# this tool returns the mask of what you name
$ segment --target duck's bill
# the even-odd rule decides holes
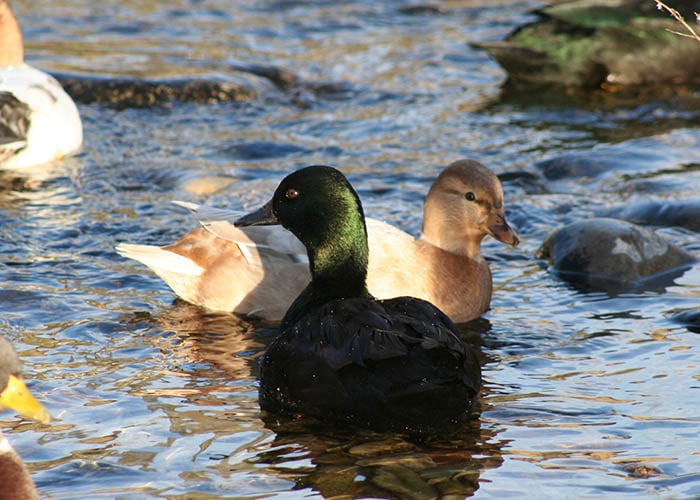
[[[516,247],[520,241],[519,235],[509,226],[504,217],[494,214],[489,217],[487,222],[487,226],[489,234],[496,239],[504,243]]]
[[[45,424],[51,421],[50,415],[46,410],[32,395],[21,377],[10,375],[6,388],[0,395],[0,407],[8,408],[15,411],[25,418],[35,420]]]
[[[273,211],[271,200],[259,209],[241,217],[234,221],[234,226],[245,226],[268,225],[276,225],[281,224]]]

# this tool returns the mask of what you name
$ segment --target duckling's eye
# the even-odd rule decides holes
[[[474,193],[472,192],[468,192],[465,194],[465,198],[469,201],[475,201],[476,199],[476,197]]]
[[[286,191],[285,196],[288,199],[294,199],[298,197],[299,195],[299,193],[296,189],[292,188],[291,188]]]

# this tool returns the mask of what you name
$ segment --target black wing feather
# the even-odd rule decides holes
[[[30,123],[30,116],[31,110],[28,105],[15,97],[15,95],[8,91],[0,91],[0,162],[16,154],[26,147],[27,133]]]

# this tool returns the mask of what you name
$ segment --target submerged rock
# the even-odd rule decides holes
[[[623,219],[637,224],[669,227],[674,226],[682,227],[691,231],[700,232],[700,198],[692,199],[667,201],[663,200],[648,200],[638,201],[626,206],[614,208],[605,212],[605,216]]]
[[[429,4],[419,4],[415,5],[410,5],[396,8],[400,14],[412,16],[425,15],[438,15],[443,13],[439,5]]]
[[[551,180],[556,180],[574,178],[594,178],[614,168],[609,159],[605,158],[601,159],[573,154],[567,154],[538,162],[535,166],[540,170],[546,179]]]
[[[669,284],[684,271],[685,267],[697,259],[682,249],[668,242],[653,231],[624,221],[605,218],[595,218],[575,222],[558,229],[548,236],[536,254],[537,258],[547,259],[560,276],[570,283],[589,289],[613,292]]]
[[[212,81],[197,79],[158,80],[147,80],[67,75],[59,75],[55,77],[75,101],[85,104],[97,103],[107,107],[118,109],[135,108],[145,108],[162,105],[172,101],[202,103],[210,104],[214,103],[251,100],[257,97],[256,91],[237,83]]]
[[[537,173],[523,170],[514,170],[498,174],[499,180],[504,184],[514,187],[519,187],[529,194],[540,194],[547,193],[548,191],[543,177]]]
[[[223,102],[251,101],[259,96],[255,89],[240,83],[229,81],[208,80],[200,77],[194,78],[184,77],[168,79],[116,78],[105,76],[62,74],[53,75],[76,102],[84,104],[98,104],[115,109],[138,108],[146,108],[163,105],[176,101],[183,103],[212,104]],[[232,63],[229,68],[237,72],[247,73],[267,80],[280,90],[290,95],[294,103],[302,107],[308,107],[319,95],[340,100],[352,94],[356,91],[351,84],[344,82],[310,82],[304,81],[292,72],[280,67],[250,63]]]
[[[687,310],[676,314],[670,318],[677,323],[681,325],[686,327],[690,331],[696,333],[700,333],[700,308],[696,309]]]

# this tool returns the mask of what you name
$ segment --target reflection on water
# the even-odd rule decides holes
[[[572,289],[532,256],[546,235],[556,227],[638,202],[697,204],[700,100],[696,89],[583,95],[546,90],[523,95],[499,92],[504,75],[494,62],[466,42],[501,39],[527,16],[531,2],[458,0],[441,3],[438,9],[404,9],[404,2],[185,2],[90,1],[13,2],[24,28],[29,62],[45,69],[80,75],[159,78],[192,77],[242,83],[259,95],[247,103],[173,103],[153,108],[117,110],[82,104],[86,143],[81,154],[39,171],[0,174],[0,333],[14,341],[34,391],[57,419],[48,426],[5,417],[2,428],[27,462],[45,498],[287,498],[310,497],[443,498],[529,496],[556,498],[658,496],[684,498],[700,496],[700,456],[697,451],[700,271],[697,264],[660,289],[610,294]],[[478,159],[502,176],[509,219],[524,240],[518,250],[483,242],[495,278],[492,311],[461,329],[465,338],[480,343],[484,365],[480,417],[456,434],[417,443],[405,436],[329,428],[321,422],[281,422],[261,413],[257,401],[258,360],[275,334],[276,326],[203,311],[174,300],[171,290],[142,267],[115,254],[116,242],[161,244],[174,241],[194,226],[189,216],[169,203],[181,198],[236,210],[260,205],[289,170],[305,164],[329,163],[346,171],[362,197],[366,212],[415,234],[420,230],[422,200],[435,175],[448,163],[463,156]],[[660,224],[660,234],[698,256],[700,240],[691,225]],[[241,68],[257,65],[285,68],[299,79],[287,87]]]
[[[481,430],[477,421],[457,435],[443,442],[414,443],[395,435],[374,435],[368,432],[355,432],[351,434],[336,430],[324,432],[315,428],[312,433],[305,429],[303,433],[277,428],[278,434],[270,449],[256,457],[256,462],[263,463],[295,481],[295,489],[314,489],[326,498],[344,495],[360,498],[370,497],[424,499],[453,495],[463,497],[472,495],[479,487],[479,476],[482,470],[497,467],[501,462],[499,443],[487,444],[495,435],[488,429]]]

